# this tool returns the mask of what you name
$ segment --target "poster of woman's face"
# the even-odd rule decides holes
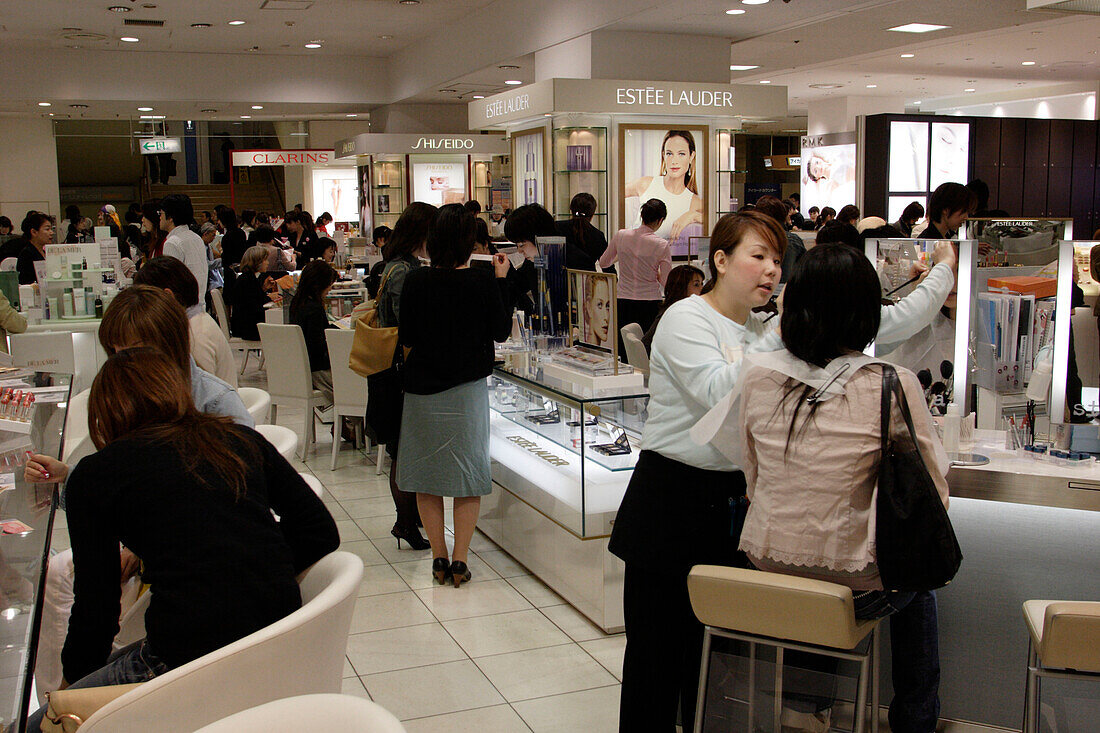
[[[620,207],[622,214],[621,227],[636,228],[642,225],[640,209],[643,202],[656,198],[665,203],[669,215],[655,229],[655,233],[672,244],[672,255],[687,255],[688,238],[706,235],[708,228],[705,185],[707,153],[707,131],[705,127],[687,126],[677,128],[640,125],[620,125],[621,175],[621,189],[624,197]]]
[[[466,177],[466,162],[412,162],[412,170],[413,200],[439,206],[451,203],[463,203],[467,200]]]
[[[803,214],[808,215],[809,208],[814,207],[821,209],[828,206],[838,211],[846,205],[856,203],[856,143],[801,148],[801,205]]]
[[[617,315],[615,311],[616,298],[615,287],[615,276],[611,274],[568,270],[571,326],[574,343],[607,351],[612,351],[615,345]]]

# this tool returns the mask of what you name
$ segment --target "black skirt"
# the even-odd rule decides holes
[[[628,563],[643,563],[662,568],[686,571],[696,564],[745,566],[744,555],[737,550],[746,494],[745,476],[741,471],[715,471],[696,468],[653,452],[642,450],[615,520],[608,550]]]

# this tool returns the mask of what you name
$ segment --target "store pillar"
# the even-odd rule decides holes
[[[53,121],[49,119],[29,119],[9,118],[0,120],[0,160],[3,164],[0,168],[0,214],[8,216],[17,228],[29,209],[40,210],[55,216],[60,215],[60,202],[56,144],[53,133]]]

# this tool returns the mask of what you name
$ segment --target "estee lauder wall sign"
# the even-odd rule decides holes
[[[621,105],[636,105],[705,108],[734,108],[734,96],[732,91],[696,90],[648,86],[639,88],[623,87],[616,88],[616,104]]]
[[[520,436],[508,436],[507,440],[528,451],[554,466],[566,466],[570,465],[569,461],[561,458],[548,451],[543,450],[534,442]]]

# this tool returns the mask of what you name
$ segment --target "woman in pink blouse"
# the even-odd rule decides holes
[[[641,206],[642,225],[634,229],[622,229],[616,233],[598,263],[605,269],[618,259],[617,272],[618,276],[617,293],[618,324],[620,328],[630,323],[639,323],[643,332],[648,331],[662,304],[664,283],[672,266],[670,243],[656,234],[667,216],[666,204],[658,199],[650,199]],[[619,353],[625,353],[620,337]]]
[[[874,339],[880,322],[880,285],[874,268],[861,253],[843,245],[820,245],[802,257],[786,287],[780,329],[786,350],[748,357],[741,398],[743,464],[750,503],[739,544],[758,569],[830,581],[852,587],[856,619],[890,617],[895,698],[890,705],[890,728],[898,733],[935,731],[938,714],[939,655],[935,593],[928,591],[916,593],[884,590],[875,561],[875,497],[880,458],[882,367],[860,352]],[[935,433],[920,384],[913,373],[898,366],[897,374],[913,419],[917,447],[945,506],[948,502],[947,458]],[[889,440],[910,442],[899,406],[893,401]],[[829,700],[819,700],[807,711],[785,694],[784,705],[799,713],[828,719]]]

